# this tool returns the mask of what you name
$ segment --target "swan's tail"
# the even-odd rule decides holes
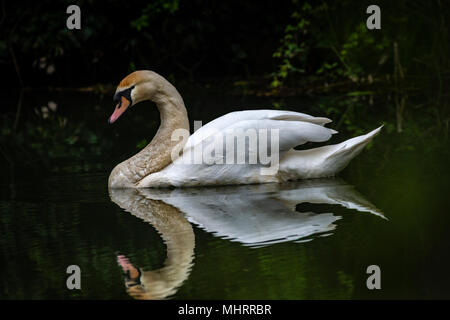
[[[382,126],[364,135],[355,137],[338,144],[325,146],[312,149],[299,151],[295,150],[291,150],[280,160],[280,176],[285,180],[326,177],[333,176],[346,167],[350,160],[360,153],[365,146],[378,134],[382,127]]]

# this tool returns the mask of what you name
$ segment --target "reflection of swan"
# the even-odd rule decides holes
[[[193,188],[169,190],[157,189],[110,189],[111,199],[125,210],[153,225],[159,232],[167,245],[168,257],[163,268],[158,270],[141,272],[136,268],[123,256],[119,256],[119,263],[125,271],[132,273],[128,280],[135,280],[127,290],[133,297],[143,299],[160,299],[172,295],[188,276],[192,265],[194,245],[194,234],[188,220],[214,235],[236,241],[248,246],[257,247],[287,241],[301,241],[310,240],[313,235],[320,233],[327,235],[336,227],[333,223],[341,217],[331,213],[298,212],[296,206],[304,203],[337,205],[346,208],[369,213],[385,218],[374,206],[365,200],[351,187],[341,180],[331,179],[322,179],[282,184],[272,184],[208,188]],[[330,211],[338,208],[327,206]]]
[[[183,100],[177,90],[166,79],[151,71],[136,71],[124,78],[119,85],[115,93],[116,108],[109,120],[112,124],[128,107],[145,100],[151,100],[155,102],[161,114],[161,125],[153,140],[137,154],[116,166],[109,177],[109,186],[114,188],[137,187],[192,186],[244,184],[274,182],[332,176],[344,168],[380,130],[379,128],[365,135],[353,138],[336,145],[331,145],[307,150],[297,151],[292,148],[307,142],[323,142],[328,140],[335,131],[323,126],[331,120],[290,111],[268,110],[250,110],[230,113],[218,118],[199,129],[187,139],[189,132],[189,122]],[[247,138],[249,145],[242,150],[238,148],[239,140],[245,142]],[[224,143],[224,135],[231,135],[233,143],[229,145]],[[242,162],[238,165],[232,163],[237,152]],[[192,161],[200,153],[200,161]],[[177,157],[182,149],[182,156]],[[272,145],[277,141],[279,146]],[[179,140],[183,135],[186,139]],[[270,147],[267,141],[269,135]],[[238,142],[234,144],[235,137]]]
[[[111,199],[122,208],[134,215],[151,224],[159,232],[167,247],[167,258],[162,269],[147,271],[142,271],[136,268],[122,255],[118,256],[118,260],[123,269],[131,274],[126,281],[128,294],[137,299],[163,299],[174,294],[179,286],[187,279],[191,269],[194,251],[195,241],[194,235],[191,224],[186,220],[181,212],[176,208],[161,201],[149,199],[142,195],[138,190],[132,189],[125,189],[121,190],[110,190]]]
[[[303,239],[316,233],[329,232],[335,228],[333,222],[341,218],[331,212],[317,214],[299,206],[297,211],[296,206],[302,204],[323,204],[336,205],[363,212],[367,212],[384,217],[373,205],[365,200],[349,185],[338,179],[315,179],[281,184],[270,184],[235,186],[227,186],[211,188],[191,188],[167,190],[161,189],[141,189],[142,194],[149,199],[160,200],[177,208],[184,213],[189,221],[218,236],[236,241],[248,246],[258,246],[286,241]],[[325,209],[334,210],[338,208],[329,206]]]

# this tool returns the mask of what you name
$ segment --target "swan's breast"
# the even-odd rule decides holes
[[[135,188],[135,184],[131,182],[126,173],[128,173],[129,172],[124,172],[123,168],[124,168],[123,164],[121,163],[114,168],[111,173],[108,180],[108,184],[109,188]]]

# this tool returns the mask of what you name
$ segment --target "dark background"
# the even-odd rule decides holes
[[[394,75],[396,66],[400,65],[403,76],[420,85],[446,85],[450,67],[448,55],[449,31],[449,2],[417,0],[411,1],[378,1],[382,14],[381,30],[367,30],[365,23],[368,16],[366,9],[372,1],[223,1],[197,0],[111,1],[2,1],[0,24],[0,68],[7,87],[76,87],[93,85],[99,83],[117,84],[127,73],[136,69],[152,69],[172,80],[196,82],[204,82],[212,78],[229,78],[241,80],[257,79],[277,89],[290,85],[298,90],[318,79],[333,82],[364,77],[385,81],[387,75]],[[81,30],[67,30],[66,25],[66,9],[72,3],[81,7]]]

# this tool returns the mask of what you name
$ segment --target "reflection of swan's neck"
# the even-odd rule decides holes
[[[128,289],[129,294],[138,299],[163,299],[175,293],[177,289],[187,278],[190,272],[194,255],[195,239],[194,233],[191,225],[180,211],[174,207],[158,200],[152,200],[145,197],[137,189],[126,189],[122,190],[110,190],[112,200],[121,207],[132,214],[151,224],[160,234],[167,248],[167,257],[161,269],[143,272],[140,280],[143,285],[142,287],[132,287]]]
[[[194,254],[195,238],[191,224],[185,219],[183,214],[177,209],[161,201],[153,200],[148,200],[151,201],[151,206],[154,218],[150,222],[160,234],[166,245],[167,249],[167,257],[164,264],[164,267],[158,270],[147,271],[143,272],[141,281],[151,290],[155,298],[163,298],[174,294],[176,290],[189,275]]]
[[[173,142],[172,133],[177,129],[185,129],[189,134],[189,122],[186,109],[182,98],[176,88],[166,80],[160,76],[153,80],[153,84],[158,88],[152,96],[148,95],[149,90],[145,92],[145,83],[142,87],[144,100],[151,100],[156,103],[160,114],[161,124],[156,134],[150,143],[138,153],[132,157],[116,166],[111,174],[109,185],[113,186],[116,184],[129,187],[138,182],[143,178],[150,174],[161,170],[172,162],[171,153],[174,147],[181,142],[177,139]],[[116,179],[124,179],[125,177],[126,181],[113,181]]]

